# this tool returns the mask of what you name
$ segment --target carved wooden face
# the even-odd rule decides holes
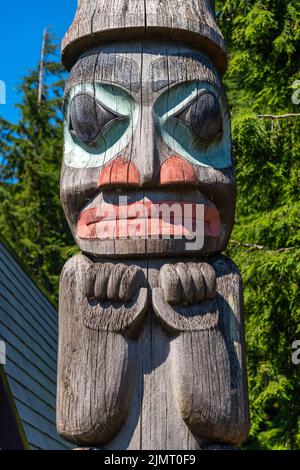
[[[65,120],[65,145],[61,184],[61,197],[66,216],[77,244],[83,251],[94,255],[115,256],[130,256],[191,254],[204,256],[224,250],[229,240],[234,220],[236,186],[231,154],[231,141],[230,120],[225,92],[217,72],[210,60],[200,54],[189,49],[171,46],[130,44],[107,46],[81,57],[73,68],[66,87],[64,112]],[[204,231],[204,245],[193,250],[191,242],[187,251],[187,240],[191,240],[191,232],[197,231],[198,222]],[[199,206],[204,210],[197,212]]]

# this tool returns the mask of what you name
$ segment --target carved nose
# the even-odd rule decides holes
[[[158,137],[156,134],[154,119],[152,113],[145,111],[141,122],[140,135],[140,146],[142,159],[139,159],[140,177],[141,187],[156,185],[158,184],[159,167],[157,147],[158,143]]]
[[[107,165],[100,174],[98,181],[98,187],[105,187],[114,186],[120,187],[125,186],[129,186],[140,187],[140,176],[135,164],[129,161],[122,157],[119,157],[115,160],[114,160]]]
[[[172,156],[165,161],[161,167],[160,176],[160,185],[165,186],[174,184],[178,184],[182,185],[187,184],[197,186],[198,180],[193,166],[188,162],[184,159],[178,156]]]

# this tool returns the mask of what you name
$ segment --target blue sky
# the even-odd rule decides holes
[[[39,61],[43,31],[46,26],[49,26],[53,32],[61,40],[67,29],[70,25],[76,9],[77,0],[7,0],[1,1],[0,14],[0,79],[6,83],[7,101],[6,105],[0,105],[0,115],[5,118],[11,120],[17,120],[18,112],[13,106],[19,99],[16,89],[16,86],[28,69],[36,66]]]

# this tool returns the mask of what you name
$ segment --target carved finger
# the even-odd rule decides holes
[[[117,301],[121,300],[119,298],[120,287],[122,278],[127,268],[125,265],[120,263],[121,264],[114,265],[109,278],[107,290],[107,298],[110,300],[119,302]]]
[[[182,286],[180,278],[178,273],[174,265],[169,264],[165,264],[160,271],[159,277],[160,285],[164,293],[165,298],[168,303],[173,304],[178,304],[182,302],[183,293],[182,292]]]
[[[216,283],[216,275],[214,270],[212,266],[211,266],[207,263],[200,263],[199,265],[203,275],[205,286],[205,298],[207,299],[211,299],[215,297],[216,293],[217,286]]]
[[[193,279],[194,287],[194,302],[197,303],[202,302],[205,298],[205,285],[203,276],[202,272],[198,263],[190,262],[188,265],[190,273]]]
[[[137,266],[131,266],[126,269],[121,281],[119,293],[119,297],[121,301],[126,302],[130,301],[135,295],[139,289],[141,287],[144,285],[145,277],[143,271]]]
[[[178,274],[181,281],[182,289],[182,295],[183,293],[182,302],[184,304],[192,304],[194,299],[194,295],[195,287],[192,275],[191,274],[188,264],[184,263],[179,263],[175,265],[175,268]]]
[[[108,284],[111,272],[112,272],[113,266],[111,263],[107,263],[103,264],[97,263],[94,268],[96,273],[95,283],[94,294],[95,298],[103,301],[107,300],[107,292]]]

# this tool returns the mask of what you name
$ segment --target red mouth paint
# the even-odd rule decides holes
[[[197,223],[204,223],[204,235],[207,237],[217,238],[220,236],[221,226],[220,216],[219,212],[216,208],[205,205],[203,214],[204,220],[199,220],[199,210],[201,205],[184,201],[169,201],[153,202],[149,200],[129,204],[119,205],[103,203],[98,207],[88,209],[81,212],[77,223],[78,237],[84,239],[106,239],[110,238],[114,239],[131,237],[140,238],[171,236],[182,237],[188,236],[197,229]]]

